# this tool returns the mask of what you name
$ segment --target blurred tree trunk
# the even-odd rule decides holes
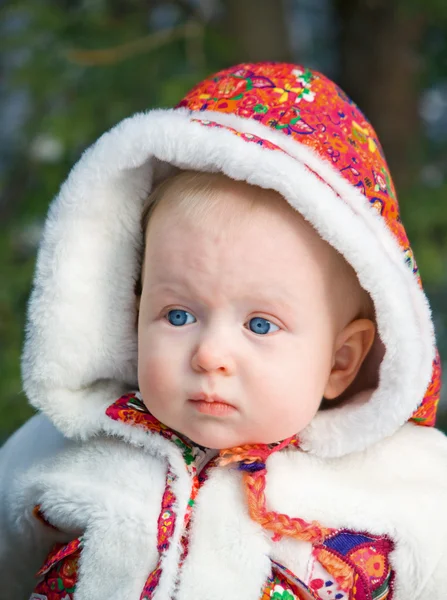
[[[242,62],[271,61],[284,61],[288,62],[292,61],[292,56],[286,24],[284,0],[223,0],[226,11],[226,25],[227,35],[236,42],[233,51],[234,60]]]
[[[420,146],[420,120],[418,112],[419,94],[419,76],[422,64],[417,52],[426,25],[420,14],[403,9],[400,0],[333,0],[340,27],[340,41],[341,75],[339,83],[372,122],[382,143],[398,189],[413,184],[418,174],[418,150]]]

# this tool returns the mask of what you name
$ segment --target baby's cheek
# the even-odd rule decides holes
[[[269,424],[269,430],[278,440],[295,434],[306,426],[312,419],[318,407],[320,398],[308,379],[310,368],[301,369],[296,363],[290,365],[289,369],[277,369],[272,371],[270,380],[264,380],[263,385],[258,397],[263,399],[259,408],[262,412],[265,423]]]
[[[156,353],[149,353],[139,358],[139,371],[138,375],[140,390],[142,394],[144,402],[147,404],[163,402],[164,397],[169,396],[173,390],[175,378],[173,371],[173,367],[172,356]]]

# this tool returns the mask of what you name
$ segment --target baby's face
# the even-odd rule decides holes
[[[181,214],[172,215],[173,209],[160,206],[152,217],[145,255],[144,283],[140,306],[138,333],[138,370],[140,390],[145,404],[153,415],[168,426],[204,446],[221,449],[248,443],[269,443],[281,440],[300,432],[313,418],[319,407],[331,369],[336,328],[330,304],[330,281],[319,243],[311,243],[309,236],[318,236],[302,223],[300,217],[281,207],[274,198],[271,205],[250,211],[238,208],[238,191],[219,191],[232,212],[239,210],[238,217],[224,220],[219,214],[199,221]]]

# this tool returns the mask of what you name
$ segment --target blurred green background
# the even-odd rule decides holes
[[[32,414],[20,386],[20,360],[26,305],[30,290],[36,250],[48,204],[84,149],[116,122],[137,111],[175,104],[190,87],[211,72],[241,61],[282,60],[303,63],[334,78],[357,103],[377,129],[397,184],[403,220],[413,244],[434,315],[442,359],[447,360],[447,4],[446,0],[179,0],[165,1],[121,0],[29,0],[0,3],[0,442]],[[447,431],[447,398],[443,397],[438,424]]]

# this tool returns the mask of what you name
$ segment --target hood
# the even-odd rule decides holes
[[[278,191],[354,268],[362,285],[375,304],[378,336],[350,397],[333,409],[319,411],[309,426],[300,435],[302,449],[327,458],[359,451],[396,432],[409,418],[421,425],[433,426],[440,388],[440,367],[429,306],[422,289],[416,263],[400,218],[395,191],[378,138],[363,114],[335,84],[317,72],[287,63],[242,64],[215,74],[196,86],[175,109],[147,111],[122,121],[87,150],[71,172],[50,207],[39,252],[34,283],[29,305],[27,331],[22,364],[24,388],[32,405],[47,414],[59,430],[68,437],[87,438],[106,428],[104,410],[118,397],[137,386],[137,348],[134,286],[140,268],[142,243],[140,220],[142,205],[154,184],[177,168],[221,172],[234,179]]]

